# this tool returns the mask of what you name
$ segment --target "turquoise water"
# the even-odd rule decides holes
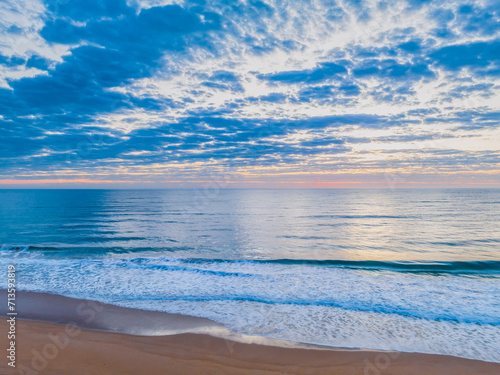
[[[237,332],[340,347],[357,347],[447,354],[500,362],[500,189],[335,190],[0,190],[1,212],[0,265],[17,264],[19,289],[47,292],[98,300],[123,306],[180,313],[211,318]]]

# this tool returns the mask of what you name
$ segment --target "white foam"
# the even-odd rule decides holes
[[[18,272],[22,277],[21,289],[45,292],[52,292],[79,298],[95,299],[122,306],[184,314],[209,318],[224,324],[233,332],[338,347],[364,348],[453,355],[468,358],[500,362],[500,283],[498,278],[473,276],[413,274],[384,271],[361,271],[331,267],[272,264],[249,262],[206,262],[196,263],[164,258],[99,258],[69,259],[32,256],[16,258]],[[6,263],[6,259],[2,257],[0,263]]]

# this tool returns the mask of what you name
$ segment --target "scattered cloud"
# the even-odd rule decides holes
[[[306,180],[308,174],[317,182],[342,173],[350,176],[412,175],[411,181],[433,177],[437,183],[446,176],[474,173],[487,184],[500,182],[500,117],[499,108],[500,8],[497,1],[453,1],[445,4],[435,1],[295,1],[283,3],[275,0],[222,3],[218,1],[62,0],[7,0],[0,5],[0,143],[0,165],[5,181],[69,179],[82,182],[93,177],[105,181],[151,181],[159,183],[168,175],[171,181],[206,181],[210,176],[231,168],[231,174],[251,183],[251,179],[278,182],[293,175]]]

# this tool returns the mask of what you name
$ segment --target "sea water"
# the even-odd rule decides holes
[[[249,190],[187,189],[183,190],[0,190],[0,267],[16,264],[18,289],[97,300],[121,306],[206,317],[222,323],[234,332],[344,348],[364,348],[442,354],[500,362],[500,189],[359,189]]]

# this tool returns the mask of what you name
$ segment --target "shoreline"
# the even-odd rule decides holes
[[[15,374],[86,375],[171,375],[230,374],[253,375],[299,374],[374,375],[439,375],[443,374],[466,375],[494,375],[500,372],[500,364],[437,355],[359,350],[326,350],[277,347],[236,342],[203,334],[188,333],[165,336],[139,336],[77,328],[53,323],[19,320],[17,324],[17,340],[16,369],[8,367],[5,360],[0,363],[0,373],[7,375]],[[0,331],[6,332],[8,323],[3,317],[0,321]]]
[[[91,300],[80,299],[54,294],[25,291],[17,291],[16,301],[16,309],[18,313],[18,319],[66,325],[67,324],[84,329],[138,336],[151,337],[190,333],[197,334],[203,334],[244,343],[256,343],[269,346],[332,349],[332,347],[270,338],[262,336],[238,334],[227,329],[223,324],[209,319],[179,314],[123,307]],[[2,309],[7,305],[7,295],[6,290],[0,288],[0,318],[8,318]],[[334,348],[344,350],[358,350],[349,348]]]
[[[15,374],[87,375],[136,374],[273,374],[359,374],[378,375],[382,374],[429,375],[448,373],[459,374],[480,374],[491,375],[500,373],[500,364],[442,355],[323,347],[231,333],[223,325],[207,319],[167,313],[124,308],[97,302],[41,293],[18,291],[18,312],[16,338],[16,369],[8,367],[5,360],[0,361],[0,374]],[[0,331],[4,333],[4,349],[8,349],[6,332],[8,328],[7,318],[1,318]],[[5,291],[0,289],[0,302],[4,307]],[[0,312],[5,316],[3,307]]]

